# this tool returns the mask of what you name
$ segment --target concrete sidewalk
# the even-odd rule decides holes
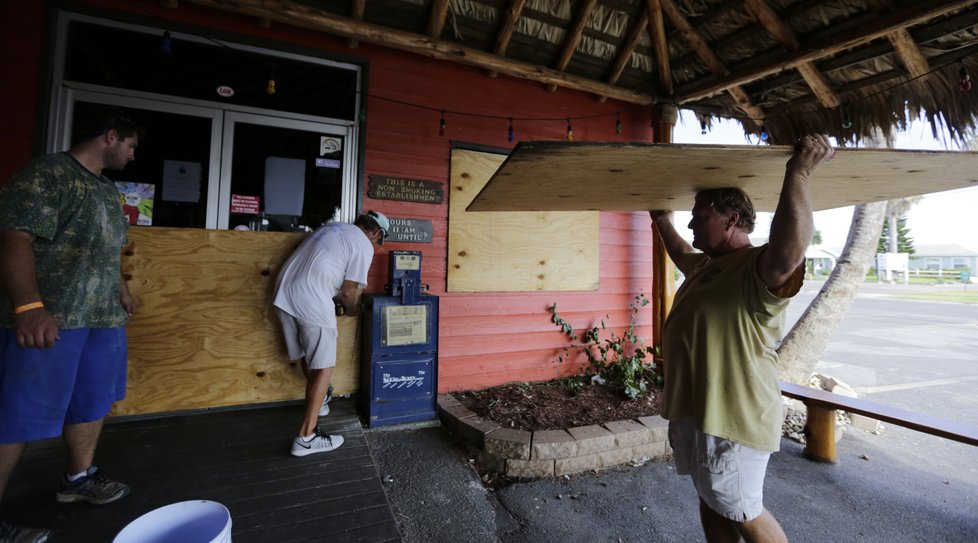
[[[406,543],[477,542],[691,542],[704,540],[699,524],[697,499],[689,479],[676,475],[671,463],[646,464],[560,478],[519,482],[494,490],[486,490],[470,461],[476,454],[438,426],[366,430],[367,440]],[[838,447],[840,462],[837,466],[814,463],[802,457],[803,445],[783,439],[781,452],[773,455],[765,485],[765,505],[778,518],[792,542],[978,542],[978,449],[892,426],[877,436],[850,428]],[[934,452],[950,450],[957,461],[949,463]]]

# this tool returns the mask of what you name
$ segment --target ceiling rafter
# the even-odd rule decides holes
[[[185,0],[186,2],[228,12],[254,17],[267,17],[271,20],[300,28],[305,28],[401,50],[432,58],[497,72],[545,84],[552,84],[629,103],[645,106],[653,104],[656,100],[652,95],[612,85],[525,62],[502,58],[487,52],[428,37],[420,34],[393,29],[338,16],[333,13],[287,0],[236,0],[232,3],[224,0]]]
[[[893,46],[901,62],[907,69],[911,76],[916,78],[924,75],[930,71],[930,64],[924,56],[919,47],[906,29],[899,29],[887,35],[888,39]]]
[[[673,93],[673,83],[669,58],[669,54],[662,7],[662,0],[647,0],[648,30],[655,54],[655,60],[660,90],[663,95],[670,97]]]
[[[795,34],[778,15],[765,0],[744,0],[744,5],[747,10],[776,41],[787,50],[794,50],[799,48],[800,44]],[[843,102],[826,77],[815,66],[813,62],[804,62],[795,67],[824,108],[837,108]]]
[[[972,26],[978,25],[978,10],[964,12],[950,18],[936,21],[916,28],[910,34],[916,43],[920,45],[928,43],[939,38],[944,35],[954,33]],[[873,43],[868,43],[819,63],[822,70],[832,70],[841,69],[879,57],[885,56],[893,53],[892,45],[881,40]],[[765,80],[766,84],[772,89],[790,84],[795,77],[790,74],[782,74]]]
[[[610,74],[607,81],[608,84],[615,84],[621,76],[640,40],[643,32],[647,29],[649,17],[648,9],[642,9],[640,13],[629,31],[627,38],[623,45],[618,48],[617,55]]]
[[[597,0],[584,0],[578,13],[574,25],[566,34],[561,55],[553,67],[560,72],[565,70],[581,40],[583,31],[586,26],[597,3]],[[549,85],[547,90],[551,92],[557,90],[557,85]]]
[[[364,16],[366,0],[351,0],[351,18],[355,20],[362,20]],[[349,48],[357,48],[360,42],[356,39],[350,38],[347,43]]]
[[[517,22],[522,13],[526,0],[511,0],[505,11],[505,16],[499,30],[496,41],[494,52],[496,56],[504,57]],[[499,73],[495,71],[488,71],[488,77],[495,78]]]
[[[440,39],[448,12],[450,4],[450,0],[432,0],[431,5],[431,11],[426,32],[428,36],[434,39]]]
[[[674,4],[674,0],[660,0],[662,9],[665,14],[669,19],[673,26],[680,30],[683,37],[700,57],[714,75],[719,76],[729,73],[727,68],[709,46],[706,41],[695,28],[688,21]],[[722,90],[729,93],[738,107],[759,125],[763,124],[765,116],[763,111],[752,103],[747,93],[740,87],[736,85],[730,85]]]
[[[893,47],[898,58],[905,67],[910,75],[915,78],[920,77],[930,70],[929,63],[920,50],[918,45],[914,40],[906,28],[901,28],[887,35],[887,39]],[[889,12],[893,9],[892,0],[867,0],[867,5],[873,10],[879,13]]]
[[[803,44],[799,49],[769,56],[763,60],[742,67],[722,77],[708,77],[683,86],[676,91],[681,103],[699,100],[723,92],[732,87],[743,85],[790,68],[794,68],[804,62],[813,62],[845,50],[885,36],[891,32],[936,18],[975,3],[977,0],[929,0],[925,2],[915,2],[889,12],[859,25],[860,32],[855,31],[852,25],[837,25],[817,38]]]

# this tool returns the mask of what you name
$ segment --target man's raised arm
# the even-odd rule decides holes
[[[666,248],[671,260],[678,265],[683,255],[692,252],[693,248],[678,234],[673,224],[673,212],[661,210],[650,210],[649,213],[662,241]]]
[[[805,252],[812,240],[814,229],[812,210],[809,192],[809,182],[816,168],[835,155],[827,136],[820,134],[805,136],[796,145],[794,153],[787,163],[784,181],[778,204],[772,222],[768,247],[761,257],[759,274],[767,286],[772,289],[782,286],[793,274],[804,259]]]

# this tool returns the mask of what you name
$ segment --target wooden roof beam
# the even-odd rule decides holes
[[[906,29],[900,29],[887,35],[888,39],[893,46],[901,62],[907,69],[911,76],[916,78],[924,75],[930,71],[930,67],[929,63],[920,50],[918,46]]]
[[[799,48],[800,44],[795,34],[770,6],[765,0],[744,0],[744,6],[769,34],[783,47],[787,50],[794,50]],[[841,103],[841,98],[835,91],[827,79],[815,66],[813,62],[804,62],[795,67],[802,76],[823,107],[830,108],[837,108]]]
[[[708,45],[706,41],[694,27],[686,19],[675,5],[673,0],[659,0],[663,11],[673,25],[679,30],[690,46],[700,57],[715,76],[725,75],[729,72],[724,64]],[[751,102],[747,93],[740,87],[736,85],[731,85],[723,90],[729,93],[739,108],[759,125],[763,125],[765,113]]]
[[[642,9],[632,26],[625,42],[618,50],[614,64],[608,79],[607,84],[615,85],[628,64],[632,55],[648,25],[649,17],[648,9]]]
[[[366,0],[351,0],[351,18],[355,20],[362,20],[364,16]],[[356,39],[349,39],[347,43],[349,48],[357,48],[360,42]]]
[[[433,0],[431,3],[431,11],[426,32],[428,36],[434,39],[440,39],[444,26],[447,15],[449,10],[450,0]]]
[[[655,52],[655,59],[660,89],[663,94],[670,97],[673,93],[673,84],[669,57],[669,53],[665,30],[662,4],[662,0],[647,0],[647,6],[649,35]]]
[[[925,2],[915,2],[881,15],[861,27],[862,32],[857,33],[847,27],[823,34],[818,38],[802,45],[799,49],[773,56],[760,63],[752,64],[721,77],[710,78],[686,85],[677,90],[679,102],[684,103],[699,100],[724,91],[731,87],[743,85],[774,74],[789,68],[794,68],[804,62],[813,62],[845,50],[885,36],[889,33],[933,19],[978,2],[978,0],[929,0]]]
[[[922,76],[930,71],[930,65],[920,50],[918,45],[906,29],[902,28],[887,35],[888,40],[894,48],[898,58],[913,78]],[[892,0],[867,0],[867,5],[876,12],[883,13],[893,10]]]
[[[525,5],[525,0],[511,0],[506,9],[505,15],[497,37],[494,52],[496,56],[504,57],[510,40],[515,29],[516,23],[520,16]],[[495,78],[499,73],[495,71],[489,71],[487,75],[491,78]]]
[[[222,11],[253,17],[267,17],[273,21],[293,26],[340,36],[433,58],[505,74],[518,78],[545,84],[552,84],[633,104],[647,106],[657,102],[654,96],[536,65],[502,58],[487,52],[440,40],[436,40],[424,35],[387,28],[339,16],[324,10],[287,0],[236,0],[232,3],[225,0],[185,0],[186,2]]]
[[[559,71],[565,70],[582,38],[583,32],[597,3],[597,0],[584,0],[580,9],[573,27],[566,33],[562,52],[554,68]],[[548,85],[548,91],[552,92],[557,89],[557,85]]]

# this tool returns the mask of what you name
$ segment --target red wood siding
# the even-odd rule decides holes
[[[175,10],[165,9],[157,2],[139,2],[139,6],[120,0],[86,0],[87,4],[194,25],[323,51],[324,56],[359,59],[368,63],[365,101],[367,120],[362,136],[365,147],[361,183],[364,209],[375,209],[394,217],[431,220],[435,242],[428,244],[387,243],[374,260],[368,291],[381,291],[386,280],[386,251],[397,249],[423,251],[423,280],[441,300],[439,390],[446,391],[481,388],[513,381],[549,379],[571,368],[555,366],[554,357],[567,340],[551,322],[548,307],[556,302],[561,316],[578,328],[595,324],[601,318],[619,332],[628,326],[628,306],[638,292],[652,296],[652,237],[649,217],[643,213],[602,213],[600,220],[600,290],[593,292],[538,292],[485,294],[445,293],[451,142],[508,149],[506,118],[513,117],[517,140],[564,140],[567,117],[603,116],[572,121],[575,141],[652,141],[649,109],[616,102],[601,103],[593,96],[563,89],[548,93],[543,85],[504,76],[489,78],[483,71],[363,43],[357,49],[348,49],[342,39],[274,23],[265,30],[254,20],[183,3]],[[370,199],[366,195],[369,174],[426,179],[444,184],[445,203],[434,205]],[[41,56],[41,8],[17,6],[17,20],[29,13],[27,34],[35,37],[27,52],[28,61],[13,63],[5,53],[2,72],[7,82],[0,91],[4,105],[25,92],[10,85],[12,74],[36,65]],[[0,167],[23,164],[25,143],[33,137],[33,114],[17,106],[18,131],[6,148],[16,150],[12,156],[0,155]],[[648,307],[639,313],[640,333],[652,344],[652,312]],[[439,136],[439,110],[447,110],[445,135]],[[25,81],[36,97],[36,72]],[[615,133],[615,112],[620,114],[623,132]],[[5,21],[13,20],[13,7],[4,6]],[[489,118],[455,114],[451,111],[501,117]],[[523,121],[519,118],[556,118],[548,121]],[[4,51],[15,37],[3,36]]]
[[[35,127],[38,103],[42,56],[44,48],[44,7],[42,2],[20,2],[6,1],[0,3],[0,117],[3,121],[3,128],[0,132],[0,184],[5,183],[9,176],[25,164],[34,155]]]

